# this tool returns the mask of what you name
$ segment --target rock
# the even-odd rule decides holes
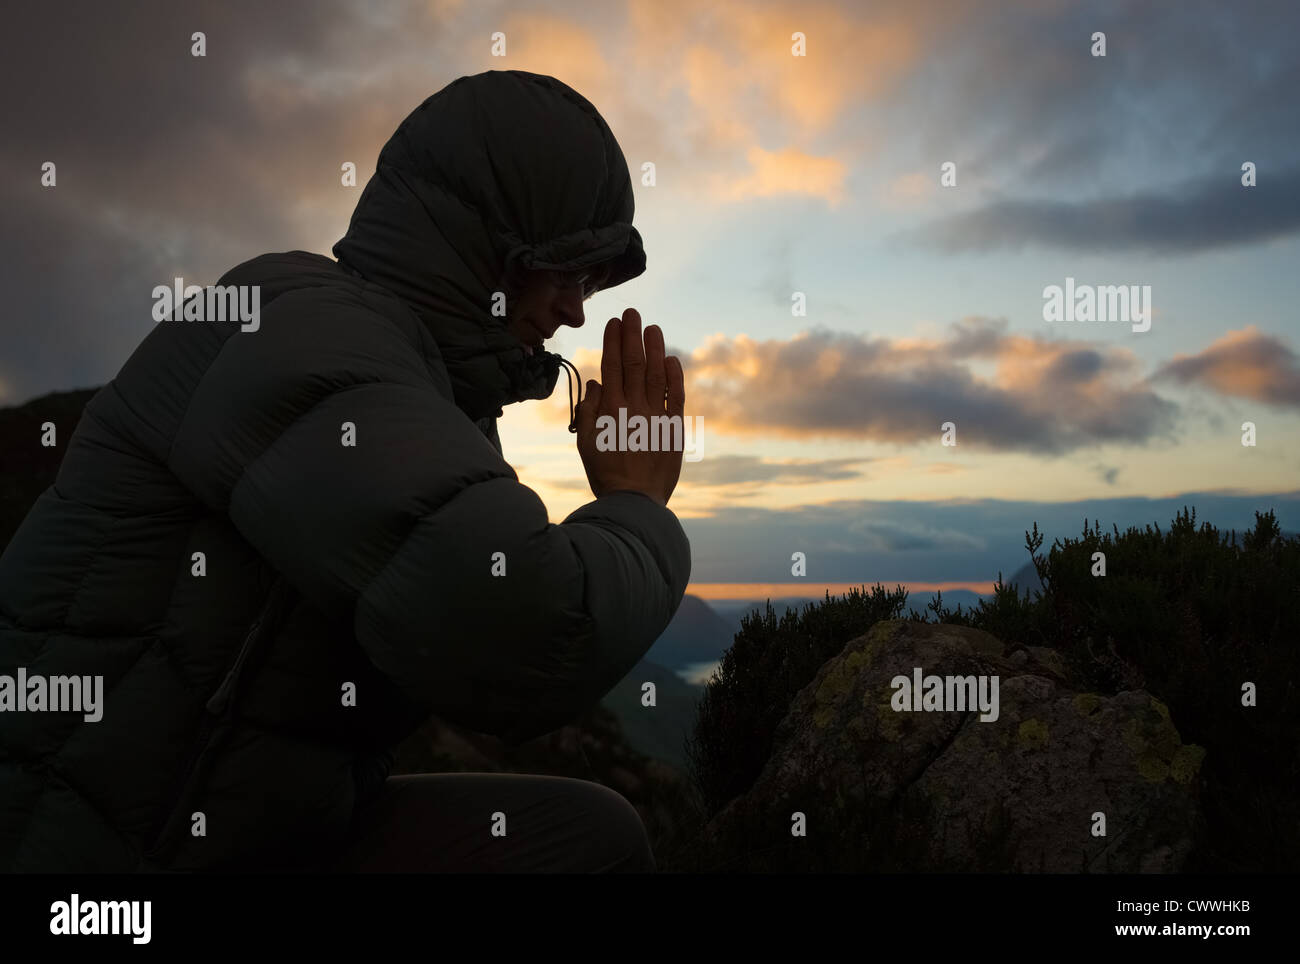
[[[994,636],[970,628],[888,620],[850,642],[799,692],[775,734],[772,754],[754,786],[715,815],[692,846],[695,870],[795,871],[1173,872],[1183,867],[1201,823],[1198,773],[1205,751],[1182,742],[1165,706],[1145,691],[1125,691],[1111,697],[1072,690],[1056,652],[1034,647],[1010,653]],[[894,677],[911,677],[918,666],[926,675],[999,677],[997,720],[981,722],[979,710],[898,712],[892,704]],[[805,814],[807,836],[791,835],[794,812]],[[1094,836],[1095,813],[1105,814],[1105,836]]]

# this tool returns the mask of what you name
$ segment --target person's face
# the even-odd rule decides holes
[[[568,273],[538,270],[523,270],[517,291],[507,301],[507,328],[523,343],[528,354],[543,348],[546,341],[564,324],[577,328],[584,324],[583,302],[600,288],[609,274],[603,266],[598,265],[592,268]]]

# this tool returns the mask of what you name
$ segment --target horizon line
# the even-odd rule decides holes
[[[874,580],[868,581],[822,583],[792,582],[788,583],[766,582],[740,583],[689,583],[685,593],[707,601],[735,601],[744,602],[778,598],[792,598],[822,599],[828,591],[833,596],[846,595],[852,589],[870,588],[880,582],[889,590],[900,584],[910,593],[961,590],[966,590],[981,595],[991,595],[996,581],[956,581],[934,582],[898,580],[894,581]]]

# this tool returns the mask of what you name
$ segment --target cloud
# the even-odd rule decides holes
[[[1093,466],[1093,470],[1097,477],[1107,485],[1113,486],[1117,483],[1118,475],[1121,470],[1119,466],[1108,466],[1099,463]]]
[[[900,175],[891,180],[882,184],[876,191],[875,200],[884,207],[897,209],[912,207],[932,199],[939,191],[937,170],[933,174],[919,171],[915,171]]]
[[[854,129],[842,126],[850,112],[886,95],[922,54],[927,25],[942,17],[940,11],[907,3],[874,4],[869,11],[827,3],[788,4],[725,0],[704,5],[684,0],[631,0],[628,7],[632,40],[629,63],[643,85],[649,85],[660,112],[669,115],[693,174],[679,179],[688,190],[701,189],[709,200],[725,203],[793,194],[814,195],[836,206],[845,196],[846,161],[832,152],[809,149],[807,143],[822,136],[841,137]],[[805,35],[806,56],[792,56],[793,33]]]
[[[1167,193],[1148,192],[1086,201],[1004,199],[974,210],[944,218],[912,233],[910,237],[949,252],[984,252],[1033,244],[1069,250],[1095,252],[1134,251],[1162,254],[1180,254],[1233,245],[1257,243],[1300,232],[1300,166],[1263,175],[1256,187],[1240,186],[1240,171],[1226,170],[1220,175],[1188,182]]]
[[[1229,332],[1195,355],[1179,355],[1159,368],[1153,378],[1177,381],[1186,385],[1197,385],[1212,389],[1217,393],[1285,407],[1300,408],[1300,360],[1292,349],[1275,336],[1263,334],[1252,324],[1244,329]]]
[[[859,538],[855,541],[857,550],[868,551],[895,552],[973,550],[987,548],[982,540],[956,528],[939,529],[919,521],[903,522],[892,520],[855,520],[847,525],[847,532]]]
[[[769,485],[801,485],[866,478],[865,473],[854,467],[873,461],[863,458],[770,460],[759,456],[739,455],[709,455],[698,462],[684,464],[679,492],[692,487],[728,487],[727,499],[753,498]],[[584,479],[562,478],[546,480],[551,487],[568,490],[587,490],[588,482]]]
[[[875,3],[869,10],[831,3],[755,2],[751,0],[719,0],[704,6],[690,0],[630,0],[629,19],[636,43],[632,58],[645,70],[660,72],[661,92],[683,84],[704,125],[720,122],[725,130],[733,116],[765,116],[791,124],[806,134],[828,129],[850,106],[881,95],[922,54],[927,25],[943,19],[946,13],[931,6],[905,2]],[[796,31],[805,34],[806,56],[792,56],[792,36]],[[663,71],[664,62],[681,63],[682,71]],[[950,7],[945,16],[957,15]]]
[[[62,386],[106,382],[150,328],[140,309],[155,285],[177,276],[200,284],[263,252],[298,249],[326,252],[341,235],[382,144],[409,111],[451,80],[487,69],[525,68],[558,76],[593,101],[613,126],[635,173],[644,158],[660,162],[663,183],[721,203],[794,195],[840,202],[845,195],[846,161],[804,137],[832,132],[849,107],[896,76],[918,49],[920,33],[903,5],[867,16],[821,3],[792,12],[782,4],[646,5],[594,10],[570,2],[527,13],[441,0],[374,5],[354,0],[285,0],[272,9],[254,0],[233,0],[204,11],[200,24],[188,8],[161,0],[137,0],[127,21],[111,7],[55,1],[18,7],[9,19],[8,65],[28,91],[9,114],[0,154],[0,202],[21,231],[7,231],[1,243],[8,300],[0,372],[10,401]],[[792,58],[789,37],[795,28],[809,33],[810,57]],[[48,159],[58,163],[58,187],[38,187],[39,164]],[[491,33],[506,31],[509,57],[490,59]],[[193,30],[206,33],[207,57],[189,55]],[[340,185],[340,166],[356,163],[358,187]],[[846,70],[856,55],[869,54],[873,63]]]
[[[500,69],[518,69],[557,77],[583,95],[600,109],[602,102],[618,96],[614,76],[606,56],[607,48],[594,32],[575,22],[553,15],[528,13],[509,17],[502,28],[507,38],[507,57],[502,59]]]
[[[1293,52],[1300,11],[1292,0],[1253,0],[1248,11],[1211,0],[1101,5],[1080,0],[1024,0],[1020,3],[944,4],[945,21],[926,25],[921,66],[906,75],[880,125],[899,156],[929,172],[946,159],[958,162],[961,197],[970,189],[998,185],[1003,196],[1025,201],[1031,196],[1074,201],[1115,196],[1127,190],[1159,192],[1199,177],[1222,174],[1229,186],[1244,159],[1275,173],[1294,165],[1300,143],[1292,92],[1300,83],[1300,64]],[[1104,29],[1109,47],[1105,59],[1089,56],[1091,33]]]
[[[956,423],[958,446],[1057,454],[1102,443],[1144,444],[1171,434],[1178,408],[1142,383],[1137,357],[1125,350],[1075,341],[1007,334],[1005,321],[972,318],[952,326],[940,339],[892,339],[823,331],[805,332],[784,341],[715,336],[684,359],[689,411],[704,417],[707,428],[739,435],[758,434],[801,438],[838,437],[904,444],[939,444],[942,422]],[[975,363],[992,363],[992,375],[979,375]]]
[[[193,10],[160,0],[140,0],[127,17],[106,5],[57,3],[15,8],[6,27],[24,41],[6,47],[7,67],[28,80],[30,95],[9,115],[0,153],[0,202],[7,214],[0,255],[7,298],[0,365],[12,401],[57,388],[105,382],[151,328],[151,288],[178,275],[196,284],[210,283],[232,266],[262,253],[297,248],[325,251],[344,231],[360,190],[340,185],[340,165],[354,160],[362,185],[383,142],[408,111],[452,77],[431,77],[426,57],[390,42],[408,17],[428,34],[427,10],[412,7],[380,17],[346,0],[289,0],[273,10],[254,1],[214,5],[197,19]],[[47,159],[57,163],[57,187],[39,186],[40,164]],[[206,33],[207,57],[190,56],[190,34],[197,29]]]
[[[958,474],[967,471],[967,466],[952,462],[935,462],[924,466],[923,471],[929,474],[939,474],[943,475],[952,474]]]
[[[732,201],[788,195],[807,195],[823,198],[833,207],[841,203],[845,197],[844,183],[848,168],[843,161],[829,157],[814,157],[793,147],[773,152],[752,146],[747,153],[748,172],[738,176],[731,173],[714,175],[713,196],[719,200]]]
[[[693,486],[727,486],[750,483],[799,484],[864,478],[865,474],[853,467],[866,463],[870,459],[848,458],[817,460],[792,459],[786,460],[771,460],[756,456],[742,455],[717,455],[689,465],[682,480]]]

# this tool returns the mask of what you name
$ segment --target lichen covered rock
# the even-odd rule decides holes
[[[735,799],[708,824],[694,847],[699,870],[798,871],[1172,872],[1180,869],[1191,851],[1200,822],[1198,773],[1205,751],[1182,742],[1165,705],[1141,690],[1106,696],[1072,689],[1061,662],[1052,650],[1021,648],[1012,653],[990,634],[969,628],[887,620],[848,644],[800,691],[777,730],[770,759],[751,791]],[[912,710],[899,696],[898,677],[912,679],[918,668],[925,676],[997,678],[996,713],[982,713],[979,705]]]

